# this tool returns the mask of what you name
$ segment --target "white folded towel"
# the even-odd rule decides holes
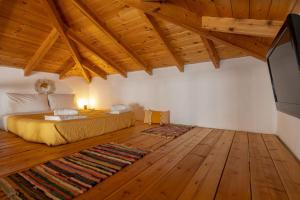
[[[79,114],[78,110],[74,109],[55,109],[54,112],[55,117],[57,115],[64,115],[62,116],[69,115],[77,115]]]
[[[128,112],[131,110],[129,109],[125,109],[123,110],[112,110],[108,113],[113,114],[119,114],[123,113]]]
[[[112,105],[111,110],[112,111],[118,111],[127,110],[130,108],[126,105],[120,104],[115,104],[117,105]]]
[[[77,115],[57,115],[55,116],[44,116],[45,120],[52,121],[59,121],[72,120],[76,120],[83,119],[87,118],[87,116]]]

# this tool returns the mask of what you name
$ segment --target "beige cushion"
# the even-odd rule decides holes
[[[48,112],[50,109],[48,102],[47,95],[39,94],[23,94],[11,93],[7,93],[6,96],[7,98],[5,104],[7,105],[6,112],[8,114],[17,113],[36,112]]]
[[[152,113],[151,110],[145,110],[145,112],[144,123],[151,124]]]
[[[170,111],[163,111],[165,112],[161,112],[160,124],[162,125],[163,124],[169,124],[170,122]]]
[[[49,102],[51,110],[58,109],[77,109],[77,107],[75,101],[75,95],[73,94],[50,94],[48,97]]]
[[[160,123],[161,125],[165,124],[169,124],[170,122],[170,111],[159,111],[145,110],[144,123],[150,124],[155,123]],[[155,120],[154,119],[153,114],[155,113],[156,115],[159,114],[159,117],[155,117]],[[156,119],[156,118],[158,118],[160,119]]]

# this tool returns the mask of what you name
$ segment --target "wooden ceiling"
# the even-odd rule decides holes
[[[58,73],[61,78],[77,75],[83,76],[89,83],[94,75],[106,79],[106,75],[118,73],[127,78],[127,72],[139,70],[143,70],[151,76],[153,68],[175,66],[183,73],[185,64],[212,61],[215,68],[221,67],[220,60],[224,59],[249,55],[264,60],[266,53],[282,23],[289,12],[300,12],[299,0],[167,0],[161,1],[155,0],[30,0],[0,0],[0,64],[24,69],[24,75],[28,76],[34,71],[40,71]]]

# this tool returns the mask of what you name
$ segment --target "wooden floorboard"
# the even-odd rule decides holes
[[[288,197],[280,178],[277,171],[273,161],[266,147],[261,134],[254,134],[248,133],[249,143],[250,166],[251,174],[251,181],[252,199],[256,200],[259,199],[280,200],[284,200],[288,199]]]
[[[219,140],[215,145],[203,163],[199,168],[182,193],[179,198],[179,199],[183,200],[188,199],[214,199],[214,198],[223,170],[225,164],[227,159],[228,153],[230,149],[234,135],[234,131],[224,131],[221,136]]]
[[[239,199],[247,200],[251,199],[250,179],[249,160],[249,153],[248,140],[247,133],[237,132],[234,137],[232,145],[230,151],[223,173],[216,196],[216,199],[224,199],[241,200]]]
[[[193,136],[199,131],[197,130],[192,130],[179,138],[168,143],[145,157],[141,160],[119,172],[112,178],[106,180],[102,183],[93,188],[95,191],[89,190],[86,194],[79,197],[79,199],[96,199],[94,198],[104,199],[118,189],[127,183],[145,170],[152,166],[158,161],[165,156],[176,149],[178,146],[190,141]]]
[[[129,200],[137,198],[143,191],[150,187],[157,182],[160,178],[166,174],[182,159],[206,136],[211,130],[207,129],[198,130],[198,128],[194,129],[196,133],[188,139],[188,141],[183,144],[177,146],[177,148],[172,151],[148,168],[125,184],[120,188],[105,199],[113,200],[117,200],[121,199],[124,200],[128,199]]]
[[[0,133],[0,177],[29,168],[35,165],[73,153],[92,146],[110,142],[120,143],[130,146],[147,150],[151,152],[140,160],[107,179],[77,198],[86,200],[95,199],[124,200],[129,199],[154,200],[221,199],[238,199],[271,200],[300,199],[300,166],[298,161],[276,136],[205,128],[196,128],[175,139],[161,137],[142,133],[146,129],[152,126],[140,123],[133,127],[74,143],[55,147],[49,147],[43,144],[29,143],[11,133]],[[0,199],[5,199],[4,193],[0,192]]]
[[[177,199],[182,192],[185,187],[207,156],[216,142],[217,142],[221,135],[223,131],[219,130],[215,130],[211,132],[191,151],[174,167],[164,177],[159,180],[160,181],[148,190],[144,190],[142,196],[141,194],[140,199],[146,199],[150,200],[155,199],[170,200]]]
[[[300,199],[300,167],[299,163],[291,153],[285,147],[279,140],[276,136],[272,135],[263,135],[263,138],[273,161],[286,191],[288,195],[289,199],[298,200]]]

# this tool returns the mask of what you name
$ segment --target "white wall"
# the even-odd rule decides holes
[[[222,61],[220,70],[215,70],[211,63],[207,63],[195,64],[186,66],[184,73],[180,73],[175,67],[155,70],[153,76],[149,76],[144,72],[130,72],[127,79],[117,75],[109,76],[107,81],[97,78],[94,79],[90,86],[90,96],[96,100],[97,108],[108,108],[114,103],[138,104],[146,108],[171,111],[171,119],[173,123],[191,124],[208,127],[270,133],[274,133],[276,129],[276,110],[271,87],[267,66],[265,63],[249,57]]]
[[[9,68],[4,66],[0,66],[0,99],[4,93],[8,92],[31,93],[35,93],[35,82],[39,79],[49,79],[55,81],[56,89],[56,93],[74,93],[77,97],[82,98],[88,98],[89,92],[89,85],[85,83],[83,79],[79,77],[74,77],[63,80],[59,80],[59,76],[57,74],[45,73],[33,73],[33,75],[24,78],[24,73],[22,69]],[[2,104],[0,100],[0,111],[0,116],[5,113],[1,113],[4,109],[1,106]]]
[[[277,127],[277,134],[281,139],[300,160],[300,147],[299,143],[300,139],[300,119],[297,118],[286,114],[279,111],[277,117],[278,115],[277,122],[278,120]]]

